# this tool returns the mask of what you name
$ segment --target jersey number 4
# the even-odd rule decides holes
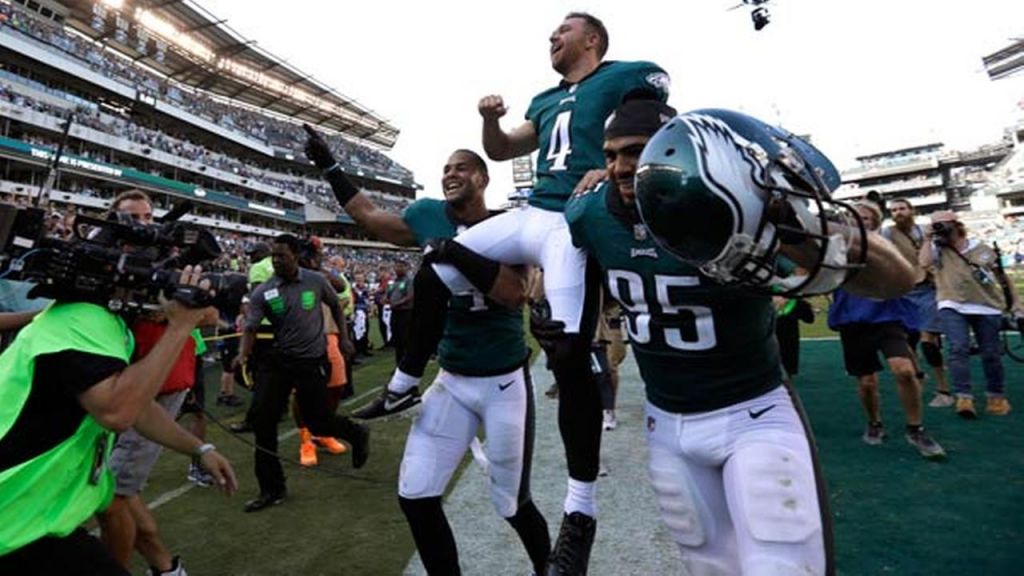
[[[555,120],[549,140],[549,146],[546,159],[551,162],[550,170],[555,171],[563,171],[567,169],[566,163],[569,156],[572,152],[570,138],[570,122],[572,114],[572,110],[567,110],[559,113]]]
[[[699,276],[654,275],[656,301],[655,305],[660,307],[660,312],[652,311],[645,294],[643,278],[635,272],[623,270],[608,270],[610,294],[628,311],[627,329],[630,339],[638,344],[648,344],[652,337],[650,324],[652,313],[678,318],[667,318],[675,327],[663,327],[664,341],[671,348],[688,351],[701,351],[713,348],[717,344],[712,310],[708,306],[671,304],[671,288],[681,288],[699,286]],[[684,339],[682,329],[685,325],[688,334],[696,337]],[[693,322],[692,326],[686,326],[683,322]]]

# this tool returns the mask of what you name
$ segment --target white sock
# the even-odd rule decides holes
[[[568,490],[564,505],[564,510],[566,514],[570,514],[574,512],[580,512],[592,518],[596,518],[596,482],[587,482],[579,481],[569,478],[568,483]]]
[[[387,386],[388,390],[395,393],[400,394],[404,393],[417,386],[418,386],[420,378],[409,375],[396,368],[394,373],[390,381]]]

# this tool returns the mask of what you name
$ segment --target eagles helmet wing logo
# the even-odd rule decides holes
[[[703,115],[690,115],[682,117],[691,134],[690,138],[699,152],[698,159],[702,179],[708,187],[728,202],[734,209],[738,229],[743,229],[743,212],[740,208],[736,195],[731,190],[741,190],[756,187],[762,189],[768,187],[767,162],[767,154],[757,145],[745,139],[724,122],[716,118]],[[735,162],[736,155],[743,162]]]

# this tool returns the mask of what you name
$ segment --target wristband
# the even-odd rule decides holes
[[[359,191],[346,176],[338,164],[336,164],[324,172],[324,177],[330,186],[333,192],[335,197],[343,208]]]
[[[201,457],[207,453],[216,450],[215,444],[210,443],[204,443],[195,449],[193,453],[194,457]]]

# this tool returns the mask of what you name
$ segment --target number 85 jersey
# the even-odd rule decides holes
[[[770,297],[715,283],[658,246],[641,223],[635,209],[623,206],[618,194],[605,183],[592,192],[574,197],[567,203],[565,213],[575,245],[587,250],[602,266],[610,294],[621,304],[627,318],[626,327],[646,389],[647,399],[660,409],[674,413],[691,413],[715,410],[765,393],[782,383],[778,346],[774,331],[774,312]]]
[[[641,94],[664,101],[668,98],[669,78],[663,69],[650,62],[628,62],[612,61],[603,63],[589,75],[576,83],[564,82],[535,96],[526,113],[526,119],[532,123],[538,138],[537,182],[529,200],[530,205],[549,211],[562,211],[577,183],[587,171],[605,167],[602,147],[605,121],[627,96]]]

